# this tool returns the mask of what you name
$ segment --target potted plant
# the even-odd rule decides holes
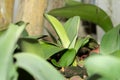
[[[38,36],[32,36],[28,35],[25,29],[26,23],[22,22],[21,22],[14,24],[10,24],[8,28],[8,29],[0,31],[0,76],[1,80],[14,80],[23,79],[28,80],[26,79],[33,80],[62,80],[66,79],[53,67],[56,67],[58,69],[62,67],[77,66],[79,61],[77,61],[76,56],[78,56],[78,53],[81,48],[86,46],[91,46],[92,43],[93,50],[95,47],[96,49],[96,45],[98,46],[97,42],[94,40],[89,36],[83,38],[79,37],[78,36],[78,31],[80,20],[80,18],[83,19],[93,22],[101,26],[100,27],[107,33],[103,36],[103,38],[100,44],[100,49],[99,54],[92,54],[84,61],[85,63],[85,68],[87,69],[88,75],[88,80],[115,80],[113,79],[119,80],[119,69],[120,62],[119,59],[120,48],[119,44],[120,40],[120,26],[115,27],[114,29],[111,21],[109,17],[103,10],[96,6],[87,4],[79,4],[78,2],[74,2],[74,4],[72,4],[66,0],[67,5],[68,6],[63,8],[57,9],[51,11],[47,14],[45,14],[46,19],[51,23],[58,36],[59,39],[52,38],[53,42],[46,41],[42,38],[46,37],[46,35]],[[61,16],[69,18],[67,21],[63,24],[56,18],[54,16]],[[89,11],[94,14],[89,15],[85,12]],[[28,78],[26,75],[21,77],[22,74],[29,74]],[[75,10],[75,13],[72,13],[71,10]],[[56,55],[58,59],[57,59],[52,56]],[[115,74],[111,74],[111,70],[112,68],[112,72]],[[47,62],[50,60],[51,64]],[[52,71],[52,74],[48,73]],[[112,37],[113,39],[110,38]]]

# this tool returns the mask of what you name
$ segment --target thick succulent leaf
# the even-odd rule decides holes
[[[61,48],[61,47],[54,44],[42,41],[40,41],[40,45],[42,50],[44,54],[44,58],[47,59],[51,57],[53,55],[65,49],[63,48]]]
[[[52,62],[55,66],[60,67],[66,67],[70,65],[71,65],[75,58],[76,54],[76,53],[75,49],[68,49],[62,56],[58,62],[55,62],[57,61],[53,59]]]
[[[96,6],[91,4],[78,4],[80,5],[69,6],[61,8],[51,10],[51,11],[47,13],[54,16],[64,17],[69,18],[75,16],[80,16],[81,19],[89,21],[94,23],[98,25],[106,32],[113,28],[113,26],[112,22],[110,18],[103,10]]]
[[[89,77],[90,76],[95,75],[96,74],[101,76],[102,78],[98,80],[119,80],[120,78],[119,73],[120,75],[120,59],[112,56],[105,56],[95,55],[97,56],[92,56],[88,58],[85,62],[85,65],[87,69]]]
[[[76,53],[75,49],[70,49],[66,51],[60,59],[59,61],[59,65],[63,67],[68,66],[71,64],[72,64],[73,60],[74,61],[76,54]]]
[[[56,69],[43,59],[42,58],[32,54],[20,53],[22,54],[16,54],[15,57],[17,61],[16,60],[16,65],[21,68],[25,70],[32,75],[35,80],[64,80],[64,78]]]
[[[51,43],[46,42],[42,41],[38,41],[37,39],[33,38],[23,38],[25,39],[22,38],[19,42],[20,47],[22,50],[22,51],[30,53],[35,54],[38,56],[45,58],[43,59],[48,59],[49,57],[62,50],[64,49],[60,47]]]
[[[65,30],[68,36],[70,41],[70,45],[69,48],[74,48],[75,43],[76,41],[77,35],[78,37],[78,32],[80,24],[80,20],[79,16],[75,16],[75,17],[69,19],[64,25]]]
[[[33,53],[31,54],[36,54],[38,56],[45,57],[43,51],[42,52],[41,47],[38,40],[34,38],[21,38],[19,41],[19,45],[22,51],[24,52]]]
[[[8,30],[5,30],[7,31],[3,34],[5,35],[0,36],[0,79],[3,80],[11,80],[9,79],[15,75],[13,70],[10,70],[13,68],[14,69],[12,57],[15,47],[17,41],[20,36],[20,35],[24,29],[26,25],[24,22],[23,24],[18,26],[19,25],[10,24]],[[13,75],[11,74],[13,71]]]
[[[68,48],[68,47],[70,43],[70,41],[66,32],[64,28],[60,22],[54,17],[50,15],[46,14],[45,15],[45,16],[50,23],[51,23],[53,28],[54,28],[60,39],[64,48]]]
[[[105,54],[110,54],[118,50],[120,50],[120,25],[118,25],[118,26],[114,28],[108,32],[104,35],[101,41],[100,49],[100,53]]]

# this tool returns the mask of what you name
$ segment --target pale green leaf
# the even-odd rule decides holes
[[[43,59],[42,58],[32,54],[20,53],[22,54],[16,54],[15,57],[17,60],[16,65],[21,68],[25,70],[32,75],[35,80],[64,80],[64,78],[56,69]]]
[[[70,41],[66,32],[64,28],[60,22],[54,17],[50,15],[46,14],[45,15],[45,16],[50,23],[51,23],[53,28],[54,28],[60,39],[64,48],[68,48],[68,47],[70,43]]]
[[[74,48],[76,40],[76,39],[78,36],[78,32],[80,24],[80,20],[79,16],[75,16],[75,17],[70,18],[64,25],[65,30],[69,38],[70,42],[69,48]]]

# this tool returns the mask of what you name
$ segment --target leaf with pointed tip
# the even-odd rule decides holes
[[[75,47],[76,53],[79,49],[80,48],[84,46],[84,45],[88,43],[91,37],[89,36],[88,36],[84,38],[79,38],[77,39],[74,49]]]
[[[51,23],[53,28],[54,28],[60,39],[64,48],[68,48],[69,44],[70,46],[70,41],[66,32],[64,28],[60,22],[54,17],[50,15],[46,14],[45,15],[45,16],[50,23]]]
[[[98,25],[106,32],[113,28],[113,25],[111,20],[109,16],[100,8],[94,5],[90,4],[81,4],[77,5],[69,6],[66,7],[55,9],[52,10],[47,13],[54,16],[64,17],[69,18],[75,16],[80,16],[81,19],[92,22]]]
[[[51,65],[42,58],[35,55],[28,53],[30,54],[24,53],[20,53],[22,54],[15,54],[14,57],[15,57],[17,61],[16,60],[16,65],[21,68],[25,70],[32,75],[35,80],[64,80],[64,77]]]
[[[65,30],[67,34],[70,41],[69,49],[70,48],[74,48],[76,40],[76,39],[78,36],[78,32],[80,24],[80,20],[79,16],[75,16],[75,17],[70,18],[64,25]]]

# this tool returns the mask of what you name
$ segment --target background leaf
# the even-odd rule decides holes
[[[120,25],[118,25],[118,26],[114,28],[108,32],[104,35],[101,41],[100,49],[100,53],[105,54],[110,54],[118,50],[120,50]]]
[[[14,56],[17,60],[16,65],[21,68],[25,70],[31,74],[35,80],[64,80],[64,78],[56,69],[43,59],[42,58],[32,54],[28,53],[29,54],[25,53],[20,53],[22,54],[17,54]]]
[[[102,29],[106,32],[113,28],[113,26],[112,22],[110,18],[103,10],[98,7],[94,5],[88,4],[78,4],[80,5],[69,6],[61,8],[51,10],[51,11],[47,13],[54,16],[64,17],[69,18],[75,16],[80,16],[81,19],[92,22],[99,25]]]

